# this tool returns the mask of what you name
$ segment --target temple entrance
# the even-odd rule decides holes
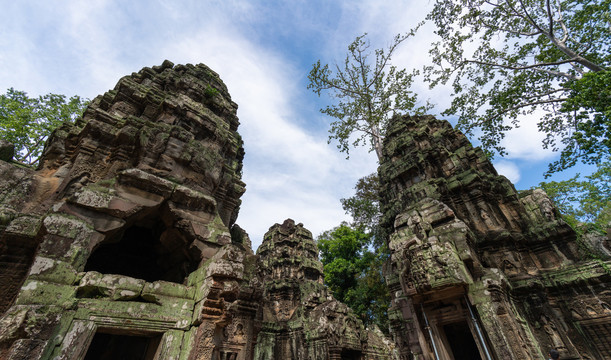
[[[479,326],[477,319],[473,319],[473,314],[469,304],[466,302],[466,298],[458,297],[446,297],[446,298],[435,300],[421,306],[421,324],[424,326],[422,330],[427,336],[428,345],[422,347],[428,349],[430,358],[437,358],[441,360],[484,360],[487,344],[481,343],[477,333]]]
[[[361,352],[356,350],[343,349],[341,353],[341,360],[360,360],[361,358]]]
[[[85,360],[153,360],[155,356],[158,347],[161,340],[161,336],[150,337],[121,335],[102,333],[96,333],[86,354]]]
[[[448,343],[454,358],[454,360],[482,360],[477,346],[468,325],[465,321],[453,323],[444,325],[443,328]]]

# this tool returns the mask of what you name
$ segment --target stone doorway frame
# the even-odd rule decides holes
[[[479,321],[473,319],[470,312],[465,297],[461,295],[448,298],[438,299],[421,303],[418,309],[418,315],[422,328],[422,332],[425,334],[426,344],[421,344],[422,349],[430,349],[430,358],[434,360],[456,360],[451,349],[444,326],[450,324],[462,322],[466,323],[482,360],[487,360],[486,353],[484,347],[490,348],[489,344],[482,344],[477,331],[474,321]],[[489,353],[492,359],[496,359],[493,354]],[[439,356],[437,359],[436,354]]]
[[[84,320],[74,319],[71,324],[61,344],[58,356],[52,358],[55,360],[84,360],[96,333],[101,332],[122,335],[161,337],[160,341],[153,360],[159,360],[166,359],[170,353],[180,349],[182,345],[185,332],[173,329],[175,323],[162,323],[155,321],[136,319],[129,319],[98,316],[93,316],[88,320]],[[108,325],[112,322],[112,326]]]

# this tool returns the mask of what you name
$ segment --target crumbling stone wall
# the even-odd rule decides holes
[[[383,218],[382,223],[391,253],[386,273],[393,300],[389,314],[392,329],[402,359],[543,359],[550,347],[559,349],[562,359],[597,359],[611,356],[608,345],[611,341],[611,303],[609,258],[594,260],[581,250],[574,231],[562,221],[549,198],[540,189],[519,193],[505,177],[499,176],[481,149],[472,147],[467,138],[448,123],[429,116],[403,116],[392,119],[384,144],[384,155],[379,168]]]

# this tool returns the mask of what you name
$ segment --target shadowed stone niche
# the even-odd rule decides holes
[[[384,337],[379,329],[365,329],[362,323],[348,307],[334,298],[323,284],[323,265],[318,259],[318,250],[310,232],[301,225],[290,219],[286,219],[282,224],[276,224],[270,228],[257,252],[260,257],[260,275],[263,280],[264,294],[262,327],[258,337],[254,355],[254,360],[280,359],[345,360],[394,359],[394,348]]]
[[[551,348],[558,349],[561,359],[610,359],[611,327],[611,271],[611,262],[605,251],[598,251],[576,236],[575,232],[562,220],[547,195],[540,189],[518,192],[505,177],[499,176],[481,149],[472,147],[467,138],[448,123],[429,116],[396,116],[390,123],[384,143],[383,157],[379,169],[381,187],[382,225],[391,254],[385,270],[392,301],[389,313],[391,328],[401,359],[516,359],[544,359]],[[590,244],[605,244],[600,237]]]

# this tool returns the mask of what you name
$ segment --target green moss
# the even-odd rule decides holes
[[[27,280],[21,289],[21,290],[15,303],[18,305],[55,305],[71,307],[75,299],[76,289],[74,286],[64,285],[36,280]]]
[[[204,92],[204,96],[207,98],[212,98],[218,95],[219,93],[219,91],[208,84],[205,89]]]

